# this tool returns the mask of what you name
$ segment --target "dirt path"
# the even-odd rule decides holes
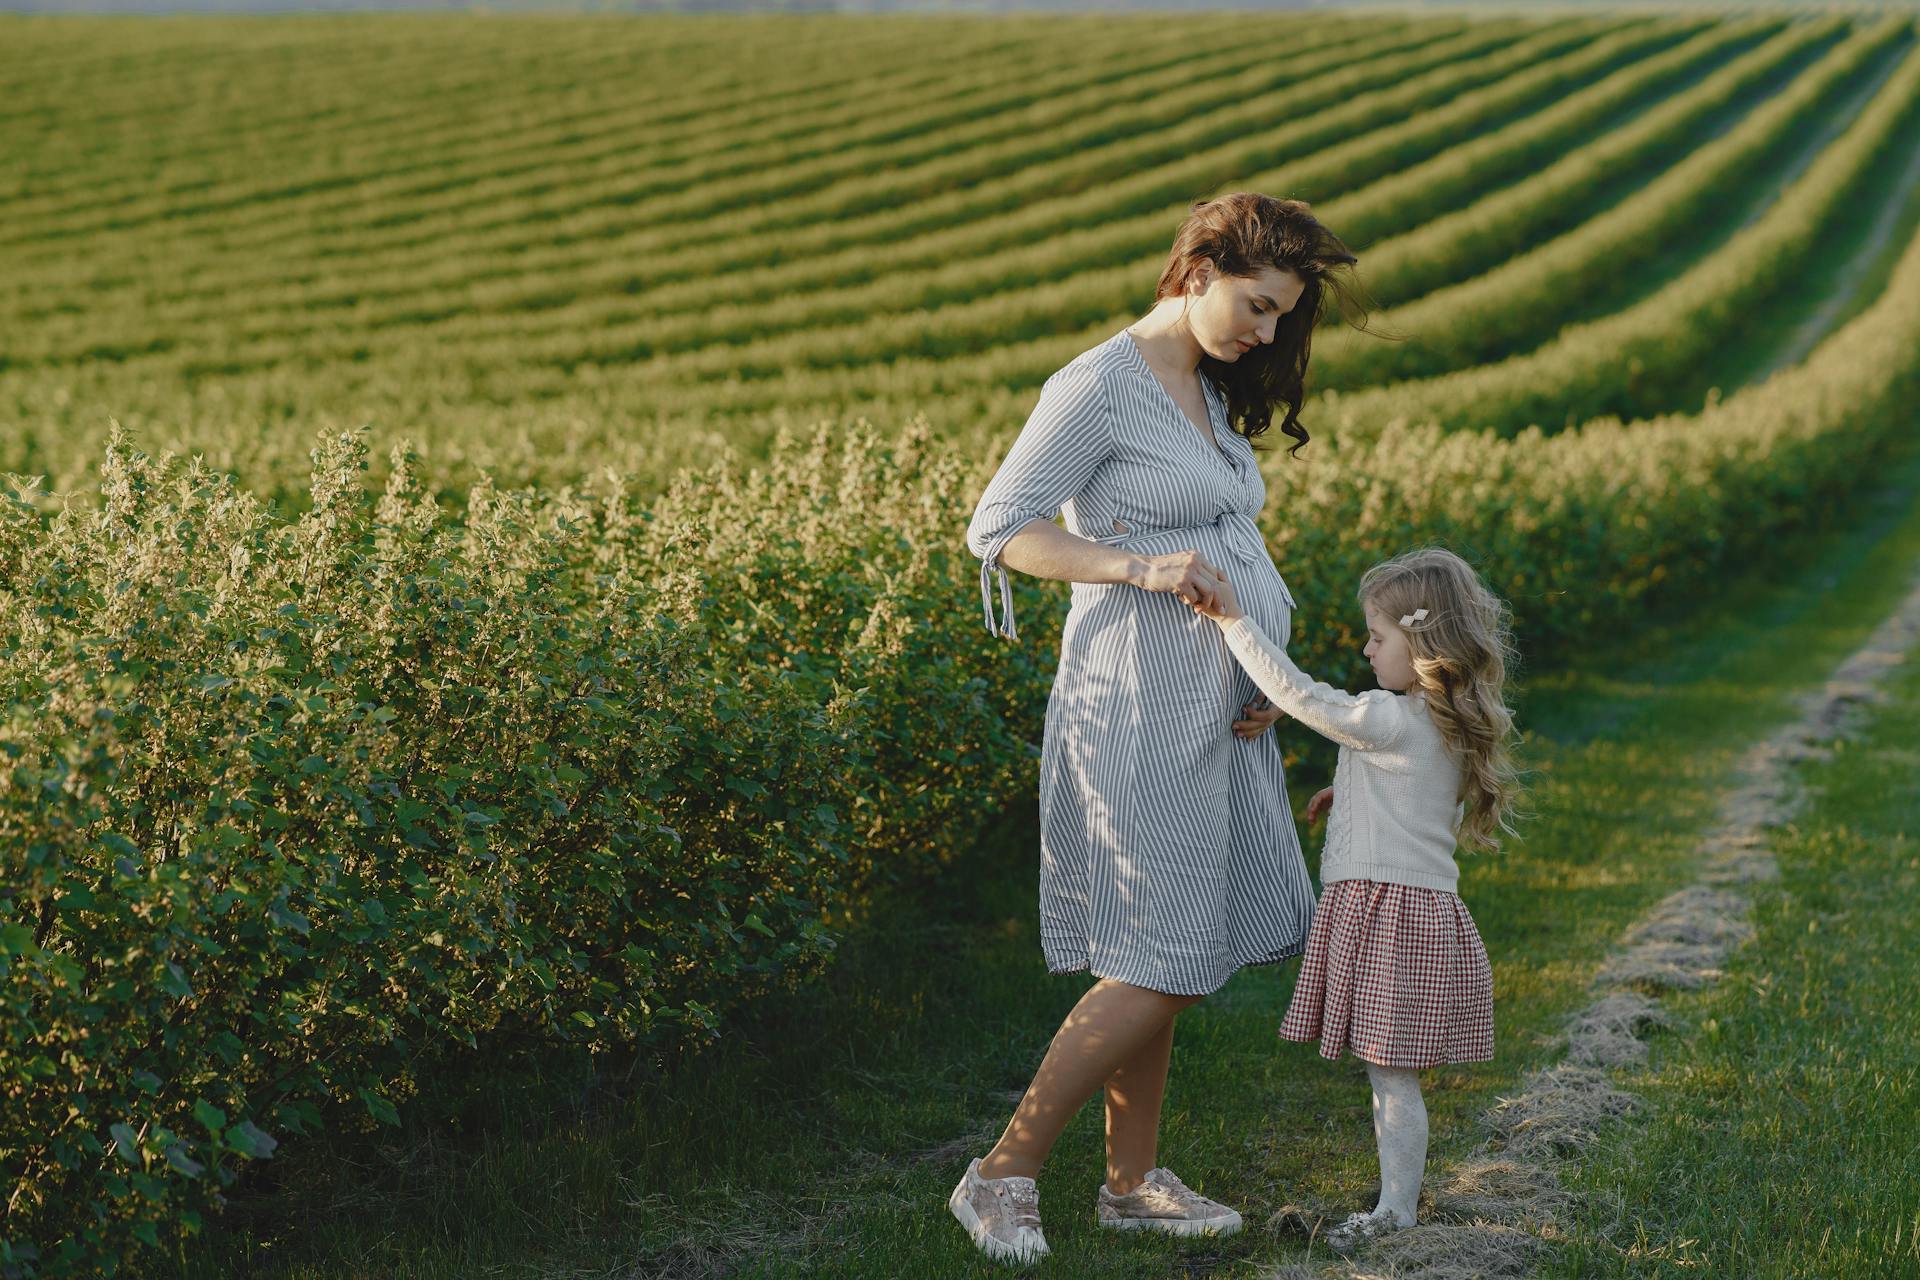
[[[1803,798],[1795,786],[1793,765],[1828,753],[1819,743],[1851,733],[1860,707],[1880,699],[1882,677],[1920,647],[1920,572],[1901,605],[1817,688],[1799,699],[1799,715],[1750,749],[1737,768],[1735,784],[1700,846],[1696,881],[1663,900],[1627,929],[1594,981],[1592,1001],[1567,1021],[1565,1059],[1522,1078],[1519,1094],[1503,1100],[1481,1117],[1488,1140],[1457,1164],[1432,1171],[1422,1225],[1394,1235],[1352,1263],[1287,1265],[1263,1274],[1270,1280],[1361,1279],[1387,1273],[1399,1280],[1441,1280],[1525,1276],[1547,1249],[1572,1201],[1558,1174],[1578,1161],[1607,1124],[1636,1112],[1640,1099],[1612,1085],[1607,1069],[1646,1060],[1648,1031],[1673,1022],[1658,1000],[1663,992],[1701,988],[1719,979],[1726,958],[1752,936],[1750,886],[1778,877],[1769,833],[1792,817]]]

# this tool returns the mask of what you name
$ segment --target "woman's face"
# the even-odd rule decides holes
[[[1411,688],[1415,681],[1407,637],[1394,620],[1381,615],[1372,605],[1364,608],[1369,637],[1364,653],[1372,666],[1380,687],[1403,692]]]
[[[1233,363],[1253,347],[1272,343],[1280,317],[1293,309],[1304,292],[1304,282],[1296,273],[1266,265],[1253,277],[1234,276],[1214,270],[1212,262],[1203,260],[1195,270],[1189,289],[1196,291],[1187,315],[1194,334],[1205,353],[1225,362]]]

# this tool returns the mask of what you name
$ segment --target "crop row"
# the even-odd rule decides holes
[[[1576,145],[1555,146],[1567,136],[1557,117],[1571,113],[1585,95],[1573,95],[1561,107],[1515,124],[1512,139],[1498,135],[1440,153],[1430,161],[1328,204],[1327,212],[1361,249],[1370,291],[1381,304],[1396,305],[1470,277],[1590,219],[1662,167],[1708,143],[1764,97],[1772,96],[1848,29],[1843,19],[1794,24],[1725,65],[1712,64],[1698,82],[1609,128],[1578,136]],[[1463,193],[1446,211],[1410,227],[1395,217],[1395,209],[1438,189]],[[1490,191],[1479,175],[1530,160],[1524,180]],[[1744,29],[1730,22],[1699,38],[1725,40],[1778,30],[1776,22]],[[1691,49],[1692,42],[1657,60],[1677,59]]]
[[[882,275],[836,288],[836,273],[853,264],[843,255],[797,260],[761,271],[697,280],[624,297],[615,278],[584,263],[566,275],[580,300],[568,308],[586,326],[658,321],[659,339],[635,349],[656,353],[689,349],[749,333],[756,339],[789,329],[937,307],[1065,279],[1083,270],[1132,263],[1151,274],[1184,203],[981,256],[941,264],[902,246]],[[1296,185],[1334,186],[1377,168],[1380,156],[1409,153],[1408,141],[1425,137],[1424,117],[1390,124],[1281,164],[1275,188],[1313,197],[1318,212],[1353,245],[1433,219],[1472,193],[1522,173],[1541,146],[1578,146],[1624,111],[1668,90],[1672,80],[1704,61],[1711,63],[1778,22],[1723,24],[1577,89],[1632,50],[1658,46],[1668,34],[1659,28],[1632,28],[1540,66],[1540,73],[1562,76],[1562,89],[1575,89],[1553,107],[1477,138],[1472,135],[1498,114],[1503,94],[1519,91],[1524,73],[1468,93],[1432,113],[1449,117],[1463,140],[1418,163],[1324,200]],[[471,331],[529,336],[558,329],[551,314],[525,329],[506,316],[490,319]],[[460,331],[473,311],[495,309],[496,298],[470,292]],[[1341,155],[1354,157],[1348,172],[1341,173]],[[1470,168],[1470,180],[1446,179]],[[1373,194],[1391,188],[1391,198],[1375,199]]]
[[[781,173],[827,153],[845,153],[869,166],[935,146],[922,137],[903,146],[898,140],[923,129],[943,132],[956,121],[965,121],[952,143],[1001,138],[1018,128],[1006,119],[1037,99],[1103,86],[1115,74],[1139,72],[1191,81],[1191,53],[1153,52],[1148,60],[1105,59],[1093,70],[1037,74],[1012,86],[992,75],[978,95],[931,93],[932,104],[913,109],[906,100],[927,90],[921,81],[881,81],[886,91],[879,103],[861,94],[856,104],[808,112],[785,111],[775,123],[750,117],[732,120],[725,151],[709,151],[704,162],[718,180],[742,170]],[[672,157],[639,144],[651,131],[645,115],[603,110],[591,114],[592,126],[516,127],[487,154],[422,168],[418,163],[399,163],[397,186],[379,180],[379,170],[358,173],[349,198],[368,220],[377,221],[418,206],[418,192],[443,192],[464,204],[523,198],[542,191],[588,191],[612,176],[658,178],[660,191],[683,190],[691,175],[664,160]],[[227,236],[249,229],[250,214],[242,211],[208,226]],[[236,246],[223,239],[219,257],[206,264],[230,269],[247,261]],[[63,278],[55,264],[41,269],[42,297],[56,297]],[[281,226],[271,247],[277,262],[288,260],[292,228]],[[305,218],[332,204],[310,201],[298,211]],[[197,297],[218,301],[214,291],[202,288]]]
[[[1416,339],[1390,345],[1353,332],[1333,333],[1316,353],[1319,386],[1349,388],[1437,374],[1503,358],[1535,346],[1558,330],[1576,306],[1595,306],[1599,299],[1632,284],[1638,271],[1724,216],[1729,197],[1745,191],[1749,201],[1791,150],[1837,115],[1835,104],[1858,94],[1913,36],[1907,22],[1894,18],[1860,31],[1722,137],[1692,153],[1626,200],[1559,237],[1462,284],[1438,290],[1409,305],[1384,312],[1384,322]]]
[[[288,239],[275,252],[304,264],[304,271],[275,275],[296,284],[341,268],[357,279],[344,290],[349,298],[360,280],[410,276],[421,290],[468,283],[460,262],[477,260],[527,281],[548,281],[564,259],[630,260],[644,256],[645,244],[670,244],[682,263],[738,258],[760,265],[796,250],[797,236],[772,237],[761,224],[768,215],[750,205],[735,205],[728,182],[701,191],[684,212],[701,220],[697,233],[686,228],[635,231],[636,212],[627,201],[648,191],[648,176],[643,171],[581,189],[564,189],[540,200],[481,207],[478,225],[412,226],[404,236],[375,237],[364,243],[320,237],[309,245]],[[1254,117],[1244,103],[1229,118],[1205,113],[1183,131],[1178,125],[1131,140],[1118,132],[1138,108],[1122,102],[1056,139],[1003,141],[1000,145],[924,162],[907,172],[937,187],[991,173],[995,178],[955,197],[858,221],[878,221],[890,239],[911,230],[909,219],[927,219],[938,227],[971,220],[981,191],[998,196],[992,208],[1005,208],[1046,189],[1055,167],[1026,167],[1066,143],[1080,143],[1074,163],[1098,176],[1127,172],[1129,167],[1180,154],[1179,149],[1234,136]],[[1421,48],[1419,31],[1388,36],[1379,47],[1333,54],[1328,72],[1279,64],[1251,73],[1275,89],[1256,101],[1269,112],[1306,88],[1328,83],[1349,93],[1405,72],[1408,65],[1459,60],[1507,36],[1462,37]],[[259,263],[230,258],[197,264],[201,270],[151,277],[149,286],[159,298],[193,297],[216,303],[224,290],[261,283]],[[821,193],[831,208],[815,211],[822,217],[843,206],[846,183]],[[1203,84],[1186,95],[1217,103]],[[775,206],[792,219],[795,200]],[[1335,99],[1321,96],[1297,106],[1311,107]],[[1343,76],[1337,68],[1351,59],[1358,64]],[[900,178],[886,173],[881,180],[898,184]]]
[[[1168,111],[1209,109],[1235,92],[1251,92],[1276,79],[1270,54],[1245,47],[1204,57],[1186,42],[1153,45],[1128,32],[1088,42],[1079,58],[1063,63],[1054,51],[1026,43],[966,53],[957,70],[932,79],[925,70],[909,81],[867,77],[852,95],[751,120],[706,119],[697,144],[658,146],[649,121],[595,121],[591,146],[517,147],[525,163],[499,169],[482,150],[455,173],[436,163],[429,172],[368,192],[371,203],[342,200],[307,206],[275,224],[258,215],[222,227],[223,242],[238,250],[308,238],[313,244],[385,250],[401,230],[426,221],[447,237],[478,221],[485,226],[504,204],[544,219],[565,213],[569,198],[624,180],[621,197],[634,228],[672,222],[694,187],[713,193],[715,202],[776,202],[816,191],[881,164],[903,168],[939,160],[952,162],[986,144],[1015,142],[1041,131],[1074,130],[1121,93]],[[1393,38],[1391,26],[1374,33],[1337,23],[1300,37],[1301,53],[1339,58],[1378,55],[1362,43]]]
[[[1242,157],[1255,146],[1263,147],[1265,159],[1279,159],[1274,150],[1297,153],[1357,136],[1416,107],[1437,105],[1459,92],[1461,79],[1499,81],[1501,68],[1488,66],[1528,56],[1526,50],[1477,62],[1469,72],[1449,66],[1357,102],[1351,100],[1352,76],[1337,72],[1321,78],[1319,91],[1310,96],[1296,91],[1292,98],[1329,103],[1317,116],[1304,116],[1285,134],[1253,143],[1239,138],[1235,122],[1211,117],[1194,125],[1164,130],[1082,152],[1075,164],[1090,172],[1128,172],[1141,163],[1157,165],[1107,186],[1098,205],[1074,196],[1040,203],[985,227],[975,223],[967,228],[975,235],[1014,232],[1004,224],[1020,221],[1082,225],[1141,204],[1152,208],[1169,196],[1185,196],[1196,176],[1231,171],[1229,156]],[[894,224],[912,218],[939,219],[938,208],[953,216],[939,220],[943,226],[967,212],[949,207],[960,202],[997,207],[1016,199],[1023,188],[1058,181],[1058,165],[1025,170],[1000,182],[977,185],[957,199],[928,206],[911,205],[886,217]],[[691,244],[678,246],[671,259],[662,259],[661,274],[684,272],[685,264],[712,257]],[[784,255],[784,243],[815,236],[805,230],[784,241],[753,237],[741,243],[754,248],[764,264],[772,254]],[[1195,133],[1236,139],[1194,155],[1188,149]],[[1361,71],[1370,82],[1395,75],[1394,65],[1369,64]],[[409,311],[433,310],[431,302],[416,300]],[[41,334],[42,343],[51,342],[58,331],[50,327]],[[471,250],[456,244],[444,248],[463,255]]]
[[[145,92],[134,107],[122,107],[95,119],[74,120],[50,110],[43,137],[16,132],[11,143],[33,159],[15,168],[15,181],[38,198],[62,200],[76,212],[100,205],[144,199],[160,189],[202,189],[233,170],[235,134],[232,113],[209,99],[204,78],[218,76],[233,92],[251,84],[268,101],[250,104],[245,139],[274,154],[296,154],[312,140],[374,145],[395,131],[408,135],[437,112],[480,123],[500,107],[503,80],[533,99],[564,88],[570,75],[604,76],[633,65],[632,51],[589,41],[583,48],[555,47],[539,65],[530,65],[525,50],[489,48],[467,56],[423,50],[347,50],[346,66],[332,67],[325,58],[310,62],[301,43],[292,40],[242,71],[226,71],[217,57],[184,76],[177,61],[165,84]],[[363,76],[388,77],[401,88],[393,95],[367,96],[361,86]],[[56,80],[32,90],[55,103],[72,100],[75,88]],[[156,108],[169,108],[159,129],[152,118]],[[655,101],[668,109],[674,98],[664,92]],[[265,90],[266,84],[283,89],[284,99]]]
[[[1063,64],[1029,42],[1001,40],[955,50],[956,64],[918,62],[850,83],[837,79],[844,62],[784,67],[778,94],[732,91],[726,79],[740,71],[725,64],[705,72],[715,83],[675,75],[671,94],[630,91],[623,57],[610,57],[604,67],[576,69],[550,93],[532,84],[493,98],[482,112],[436,114],[444,123],[424,128],[416,117],[404,128],[371,134],[385,143],[375,154],[355,157],[346,191],[323,190],[289,209],[281,192],[303,180],[295,166],[305,154],[332,170],[334,137],[307,136],[266,183],[247,166],[231,166],[228,181],[196,193],[187,207],[164,191],[101,206],[80,206],[102,215],[94,224],[53,209],[17,237],[143,227],[164,219],[171,229],[183,215],[214,219],[213,227],[234,252],[256,247],[244,233],[268,228],[277,242],[294,233],[338,233],[342,225],[377,227],[404,213],[521,195],[598,181],[595,166],[623,159],[625,174],[644,172],[670,190],[676,167],[717,170],[722,155],[763,172],[791,152],[794,139],[839,137],[852,146],[865,134],[896,141],[917,128],[934,132],[1010,103],[1063,91],[1088,77],[1081,64]],[[1130,50],[1143,68],[1191,58],[1191,53],[1138,48],[1137,40],[1110,35],[1087,50],[1099,78],[1124,74]],[[687,116],[687,101],[724,102]],[[696,127],[686,130],[671,128],[675,115]],[[918,120],[907,107],[925,100]]]
[[[518,359],[572,365],[645,358],[635,380],[643,384],[761,378],[783,372],[891,362],[903,357],[964,358],[996,344],[1072,329],[1140,304],[1138,281],[1153,274],[1165,252],[1162,244],[1141,257],[1046,284],[1030,283],[933,308],[875,306],[847,324],[827,325],[814,318],[762,340],[758,324],[736,330],[700,350],[686,350],[671,335],[674,321],[580,327],[556,323],[557,316],[537,316],[539,337],[524,319],[512,337],[470,348],[480,359],[501,359],[510,349]],[[1637,50],[1645,35],[1635,32],[1507,77],[1389,125],[1286,163],[1279,171],[1296,193],[1353,188],[1402,169],[1458,138],[1471,137],[1601,72]],[[1275,187],[1278,175],[1254,175],[1249,184],[1259,190]],[[1163,227],[1178,214],[1169,209]]]
[[[998,362],[1006,346],[1110,323],[1130,306],[1140,273],[1137,263],[1078,275],[1064,285],[1028,289],[943,308],[930,314],[880,317],[860,325],[820,329],[763,343],[717,346],[701,352],[654,359],[624,386],[649,388],[648,402],[665,412],[682,414],[725,405],[728,412],[764,410],[786,403],[820,403],[840,394],[855,400],[867,389],[899,392],[909,371],[936,371],[921,388],[931,397],[967,380],[978,362]],[[604,351],[619,359],[621,332],[563,335],[557,353],[523,337],[447,350],[442,355],[487,364],[513,359],[605,364]],[[1869,56],[1882,50],[1904,26],[1888,25],[1837,51],[1814,84],[1830,93],[1841,85],[1870,90],[1875,82],[1857,74]],[[1831,180],[1835,171],[1858,175],[1874,155],[1858,129],[1821,161],[1821,171],[1794,189],[1833,208],[1845,195]],[[1780,102],[1811,112],[1823,99],[1818,93],[1784,95]],[[1768,213],[1769,225],[1789,219],[1801,203],[1785,200]],[[1747,144],[1735,153],[1751,160],[1756,148],[1742,129],[1728,137]],[[1377,395],[1398,395],[1402,404],[1426,393],[1418,385]],[[1534,313],[1560,300],[1549,279]],[[1701,299],[1702,314],[1728,315],[1709,295]],[[324,344],[308,354],[322,362],[339,354]],[[1370,408],[1357,411],[1368,421],[1383,420]],[[722,384],[711,398],[699,383]],[[851,377],[831,376],[846,367]],[[1489,401],[1473,402],[1484,413]],[[1446,127],[1442,118],[1424,123]],[[298,358],[287,349],[281,359]]]
[[[1363,431],[1399,417],[1434,422],[1446,428],[1483,427],[1508,435],[1535,423],[1551,428],[1605,415],[1644,416],[1663,411],[1707,391],[1697,383],[1715,352],[1739,345],[1769,307],[1818,298],[1836,264],[1829,230],[1847,215],[1878,172],[1904,169],[1920,135],[1920,51],[1912,52],[1857,119],[1760,218],[1714,253],[1642,301],[1597,321],[1565,328],[1555,340],[1526,355],[1444,376],[1340,397],[1337,411],[1347,431]],[[1909,193],[1895,190],[1888,198],[1903,203]]]
[[[1156,273],[1169,231],[1186,212],[1182,203],[1012,249],[938,266],[886,270],[873,280],[836,287],[789,287],[787,267],[680,284],[634,296],[610,288],[601,293],[576,275],[558,283],[548,301],[570,300],[532,312],[497,311],[493,296],[468,290],[459,312],[433,322],[440,341],[508,343],[522,360],[589,338],[590,349],[633,360],[736,343],[747,356],[783,335],[806,329],[816,342],[841,332],[853,353],[870,351],[863,334],[878,327],[903,336],[919,333],[932,309],[961,307],[1016,290],[1038,309],[1050,297],[1084,287],[1083,272],[1127,266],[1148,277]],[[1549,59],[1407,118],[1394,121],[1282,163],[1283,188],[1308,197],[1321,188],[1354,189],[1429,155],[1438,147],[1485,132],[1554,94],[1585,84],[1678,34],[1663,27],[1640,26]],[[434,298],[409,295],[393,315],[362,306],[352,320],[354,331],[378,330],[385,341],[434,312]],[[308,321],[291,329],[249,320],[214,341],[311,336],[326,344],[328,326]],[[1437,187],[1400,202],[1395,214],[1410,226],[1444,208],[1451,192]],[[963,311],[940,311],[961,327],[948,347],[967,350],[976,342]],[[1500,164],[1485,163],[1483,181],[1497,181]],[[803,261],[793,265],[816,274],[819,264]]]
[[[10,234],[15,241],[46,238],[112,231],[164,232],[190,242],[209,219],[224,223],[318,207],[355,207],[330,184],[343,177],[365,184],[369,196],[385,196],[383,188],[444,174],[490,175],[490,161],[507,169],[543,163],[551,152],[581,151],[623,137],[636,165],[646,169],[684,153],[735,147],[795,115],[810,116],[822,125],[860,119],[877,96],[951,81],[970,72],[915,64],[902,70],[849,83],[836,63],[798,61],[786,67],[774,86],[743,93],[729,88],[720,69],[690,76],[644,76],[640,84],[671,80],[671,93],[629,85],[638,68],[629,52],[617,48],[552,68],[507,68],[469,83],[471,92],[404,97],[393,118],[375,123],[316,120],[299,136],[284,139],[248,130],[237,139],[273,160],[267,167],[237,149],[230,123],[225,143],[187,141],[196,153],[189,162],[166,164],[151,182],[49,194],[34,210],[36,218]],[[684,95],[722,101],[726,105],[690,115]],[[111,167],[96,159],[81,171],[99,185]],[[962,49],[973,77],[982,75],[970,57],[1000,49]],[[511,94],[498,90],[502,78],[515,84]]]
[[[425,57],[420,66],[378,57],[316,75],[290,69],[298,88],[310,77],[312,86],[297,102],[313,110],[288,109],[275,93],[277,78],[232,76],[223,79],[227,91],[265,98],[249,116],[248,137],[295,157],[311,142],[366,147],[382,163],[406,160],[429,167],[453,148],[481,149],[515,121],[523,127],[582,85],[609,96],[616,107],[646,112],[658,132],[642,146],[711,143],[731,124],[776,120],[780,111],[805,114],[834,99],[869,99],[872,88],[980,74],[967,60],[955,67],[924,47],[937,31],[880,28],[834,41],[804,40],[789,51],[766,41],[738,40],[722,51],[686,34],[678,40],[647,34],[652,28],[619,23],[582,42],[512,28],[497,28],[473,59]],[[142,149],[128,158],[136,167],[151,162],[154,184],[185,164],[199,163],[222,177],[231,175],[232,114],[182,112],[194,126],[176,121],[156,140],[150,117],[140,116]],[[963,59],[1029,51],[1039,42],[970,24],[952,33],[951,47]],[[99,196],[123,201],[147,196],[151,183],[120,193],[108,188],[98,164],[65,148],[51,156]],[[91,130],[75,121],[61,136],[83,144],[131,131],[134,121],[107,120]],[[394,94],[369,98],[361,86],[370,75],[394,85]],[[171,91],[204,96],[194,78],[180,78],[177,66]],[[854,77],[849,67],[870,59],[888,69]]]

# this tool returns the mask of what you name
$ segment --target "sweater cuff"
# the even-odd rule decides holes
[[[1243,613],[1222,630],[1223,638],[1231,641],[1237,636],[1252,641],[1263,634],[1247,614]]]

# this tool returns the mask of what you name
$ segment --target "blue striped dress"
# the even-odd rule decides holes
[[[1040,928],[1046,965],[1055,974],[1080,970],[1162,992],[1193,995],[1214,992],[1241,965],[1273,962],[1303,951],[1315,900],[1284,786],[1282,751],[1274,730],[1246,742],[1230,727],[1258,691],[1227,648],[1219,627],[1173,596],[1121,584],[1074,583],[1045,721],[1040,783]],[[1217,447],[1204,439],[1155,376],[1125,329],[1057,370],[973,513],[967,544],[982,561],[982,594],[988,628],[1014,640],[1010,590],[999,558],[1007,542],[1028,523],[1064,512],[1071,533],[1146,556],[1195,549],[1228,576],[1245,611],[1282,646],[1289,636],[1293,601],[1254,522],[1265,500],[1265,484],[1249,441],[1230,429],[1221,395],[1202,377]],[[1001,616],[996,620],[992,587],[998,574]]]

